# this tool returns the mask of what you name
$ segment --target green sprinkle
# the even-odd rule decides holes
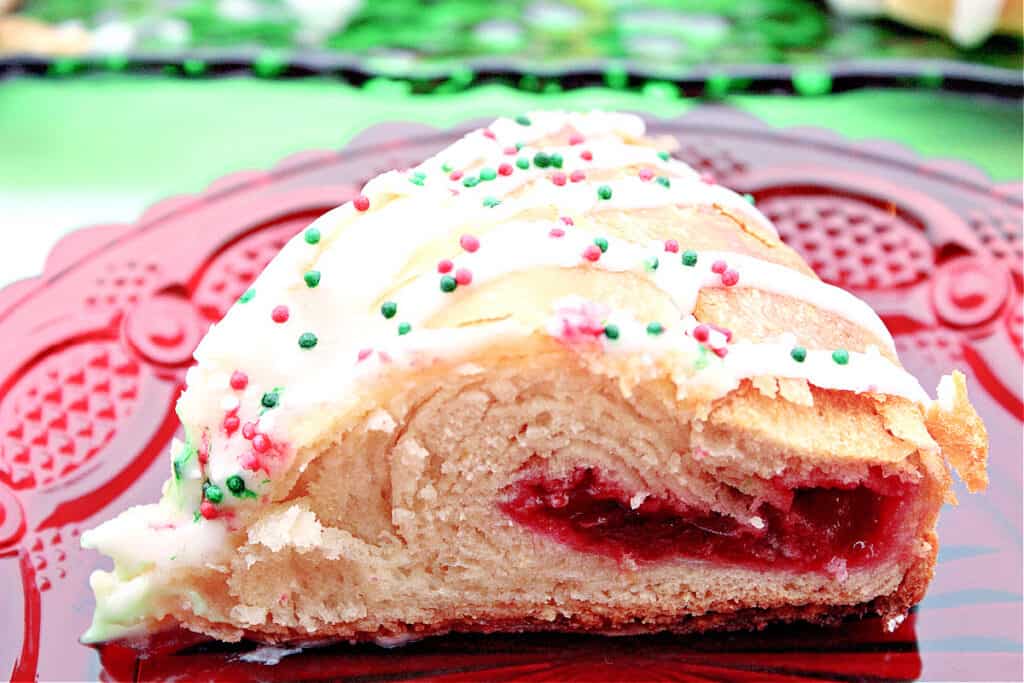
[[[700,348],[698,357],[694,363],[694,367],[698,370],[702,370],[706,368],[708,364],[708,352],[705,346],[701,345]]]
[[[531,121],[526,115],[521,115],[516,117],[515,121],[520,125],[525,126],[531,126]]]
[[[480,169],[479,176],[481,181],[490,181],[495,179],[497,175],[495,169],[487,167]]]
[[[200,513],[197,509],[194,513],[193,519],[193,523],[198,523],[201,517]]]
[[[321,238],[321,234],[318,228],[311,227],[306,230],[304,234],[304,238],[307,243],[312,245],[317,244]]]
[[[556,168],[561,169],[563,166],[564,161],[562,155],[558,153],[553,153],[550,157],[550,161],[552,166]]]
[[[832,358],[835,363],[839,365],[846,365],[849,361],[849,352],[843,349],[838,349],[832,352]]]
[[[415,175],[408,178],[409,182],[415,185],[419,186],[423,186],[424,182],[424,178]]]
[[[533,162],[538,168],[544,168],[548,167],[551,163],[551,159],[549,155],[543,152],[539,152],[534,155]]]
[[[501,201],[493,197],[489,196],[485,197],[482,203],[484,207],[493,208],[501,204]]]
[[[598,197],[603,200],[607,200],[611,199],[612,195],[612,188],[607,185],[601,185],[597,191]]]
[[[659,176],[656,178],[656,182],[666,188],[669,188],[671,185],[669,178],[665,176]]]
[[[382,315],[387,319],[390,319],[396,315],[397,311],[397,303],[393,301],[385,301],[381,306],[380,310]]]
[[[746,193],[742,195],[745,200],[750,204],[752,205],[756,205],[756,201],[753,195],[749,193]]]
[[[171,555],[169,558],[170,561],[172,561],[176,560],[176,553],[175,555]]]
[[[303,278],[308,288],[313,288],[317,287],[320,282],[321,277],[321,273],[316,270],[312,270],[305,273]]]
[[[237,496],[247,489],[243,478],[238,475],[231,475],[226,481],[226,486],[231,493]]]
[[[446,173],[450,173],[452,170],[452,166],[448,163],[446,162],[442,164],[442,171]]]
[[[671,158],[669,152],[665,151],[661,151],[656,155],[663,161],[667,161]]]
[[[263,394],[261,398],[261,405],[265,408],[271,409],[277,406],[279,402],[279,393],[275,390]]]
[[[238,300],[241,304],[248,303],[255,295],[255,291],[252,287],[243,293]]]
[[[530,165],[530,161],[524,157],[519,157],[516,161],[516,166],[521,169],[524,170],[528,169]]]
[[[211,503],[218,504],[223,500],[223,492],[217,485],[208,483],[204,488],[205,498],[211,502]]]
[[[606,252],[608,248],[608,240],[602,237],[598,237],[593,240],[593,243],[598,246],[602,253]]]
[[[452,292],[456,289],[457,285],[455,278],[449,275],[445,275],[440,278],[440,288],[442,292],[448,293]]]
[[[646,329],[647,333],[652,336],[657,336],[662,334],[664,330],[663,325],[658,322],[652,322],[647,325]]]
[[[515,146],[516,150],[519,151],[525,146],[524,143],[520,142],[516,142],[514,146]]]
[[[801,346],[797,346],[790,350],[790,355],[793,360],[799,363],[802,363],[806,360],[807,352],[805,348]]]
[[[645,258],[644,263],[645,270],[652,272],[657,270],[659,265],[659,261],[657,257],[651,257]]]
[[[299,347],[305,349],[310,349],[316,346],[318,342],[318,339],[316,335],[310,332],[306,332],[301,334],[298,340]]]
[[[682,264],[689,267],[693,267],[697,264],[698,258],[697,252],[693,250],[685,250],[682,254],[681,260]]]
[[[474,176],[468,176],[463,179],[463,185],[468,188],[474,187],[480,182],[478,178]]]
[[[605,336],[609,339],[614,340],[618,339],[620,335],[619,327],[613,324],[609,324],[604,327],[604,332]]]
[[[192,444],[191,439],[187,438],[182,450],[179,454],[172,462],[173,472],[176,480],[180,480],[184,473],[185,466],[196,452],[195,448]]]
[[[408,334],[412,328],[411,324],[407,322],[401,322],[398,327],[398,333],[400,336]]]

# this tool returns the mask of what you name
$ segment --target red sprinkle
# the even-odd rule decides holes
[[[586,259],[592,262],[598,261],[601,255],[601,250],[597,245],[591,244],[584,249],[582,256]]]
[[[362,362],[372,354],[372,349],[368,348],[364,348],[358,352],[357,361]]]
[[[230,436],[238,429],[240,422],[239,418],[234,415],[227,415],[224,419],[223,426],[228,436]]]
[[[713,185],[716,184],[716,179],[710,172],[705,172],[701,174],[700,178],[702,182]]]
[[[549,233],[549,236],[553,238],[560,238],[565,235],[565,231],[560,228],[552,228]]]
[[[244,372],[238,371],[234,371],[230,378],[230,386],[236,390],[243,390],[246,388],[248,381],[248,377]]]
[[[711,271],[717,274],[721,274],[725,272],[727,268],[727,263],[723,260],[717,260],[712,264]]]
[[[480,245],[478,238],[472,235],[467,234],[460,237],[460,246],[468,252],[472,253],[477,251]]]
[[[438,272],[444,274],[449,272],[453,269],[453,264],[451,260],[447,259],[443,259],[438,262],[437,269]]]
[[[673,239],[665,240],[664,247],[665,251],[671,253],[678,253],[679,249],[679,246],[677,241]]]
[[[726,286],[732,287],[738,283],[739,277],[738,272],[732,269],[727,269],[721,276],[722,283]]]
[[[577,169],[570,174],[570,180],[575,183],[583,181],[586,177],[584,170]]]
[[[258,470],[260,467],[259,459],[251,452],[245,452],[239,456],[239,462],[243,469],[254,471]]]
[[[639,170],[638,175],[642,181],[650,181],[653,177],[653,171],[648,168],[643,168]]]
[[[472,281],[472,273],[469,269],[465,268],[461,268],[456,271],[455,278],[457,284],[462,285],[469,285]]]
[[[460,180],[463,176],[463,171],[459,170],[456,170],[451,172],[449,176],[450,180],[455,181]]]
[[[708,340],[710,332],[709,327],[703,324],[700,324],[693,329],[692,334],[693,338],[700,342],[705,342]]]
[[[572,226],[574,225],[574,222],[572,218],[567,216],[563,216],[559,218],[563,223],[567,225]]]
[[[289,319],[289,310],[287,306],[280,305],[274,308],[271,315],[274,322],[283,323]]]
[[[254,450],[260,453],[265,452],[270,449],[271,444],[270,440],[265,434],[256,434],[252,440],[252,445]]]
[[[353,201],[354,206],[358,211],[363,212],[367,211],[370,206],[370,199],[363,195],[358,195]]]
[[[724,358],[727,354],[729,350],[725,347],[712,348],[714,353],[718,356]]]
[[[517,154],[518,151],[515,146],[509,146],[504,148],[504,154],[507,155],[513,155]]]
[[[514,169],[512,165],[508,163],[503,163],[499,165],[497,170],[499,175],[505,176],[509,176],[513,173]]]
[[[256,434],[256,427],[255,423],[251,422],[246,422],[242,427],[242,434],[244,438],[251,440]]]
[[[580,155],[582,159],[588,161],[592,161],[593,157],[592,152],[589,150],[583,150]]]
[[[574,133],[570,136],[568,141],[570,145],[576,145],[580,144],[584,141],[584,137],[578,133]]]
[[[209,458],[209,454],[207,446],[204,444],[199,448],[197,449],[197,453],[198,461],[201,466],[205,466],[208,462]]]
[[[489,129],[483,129],[483,135],[488,138],[493,140],[497,138],[496,137],[494,133]]]
[[[204,500],[200,505],[200,513],[202,517],[208,520],[215,519],[218,515],[216,507],[208,500]]]
[[[557,186],[563,186],[566,184],[567,180],[565,173],[561,172],[555,172],[551,177],[552,182]]]

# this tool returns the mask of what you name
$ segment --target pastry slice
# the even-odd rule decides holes
[[[389,172],[369,182],[359,197],[320,218],[290,241],[198,348],[177,408],[186,437],[171,448],[171,472],[159,503],[133,508],[83,535],[83,544],[113,558],[114,569],[91,576],[98,604],[87,642],[135,636],[178,625],[225,641],[306,642],[343,639],[388,642],[451,631],[577,630],[610,633],[756,628],[775,620],[831,621],[868,612],[899,620],[923,596],[935,567],[937,512],[952,499],[950,464],[972,491],[986,487],[986,435],[958,372],[944,378],[933,401],[900,364],[885,326],[865,302],[819,280],[751,203],[668,155],[669,142],[647,138],[642,120],[633,115],[542,113],[495,121],[411,170]]]

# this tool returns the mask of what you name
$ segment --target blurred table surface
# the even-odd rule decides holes
[[[111,74],[63,78],[16,77],[0,81],[0,286],[40,272],[47,253],[64,233],[83,225],[134,220],[148,204],[172,194],[196,192],[226,173],[250,168],[265,169],[287,155],[309,149],[339,147],[362,129],[385,120],[415,121],[445,127],[470,118],[505,115],[538,108],[639,110],[661,116],[675,116],[701,101],[600,88],[588,88],[552,94],[529,93],[499,85],[487,85],[452,94],[419,96],[389,87],[358,88],[322,78],[273,81],[254,78],[189,79]],[[864,90],[819,96],[745,95],[726,98],[725,103],[749,112],[776,126],[825,126],[853,139],[882,138],[912,148],[927,157],[950,157],[972,162],[1000,182],[1022,178],[1022,122],[1020,101],[921,89],[917,90]]]

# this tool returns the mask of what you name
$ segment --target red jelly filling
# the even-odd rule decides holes
[[[620,485],[601,476],[599,472],[589,468],[576,470],[570,477],[557,479],[532,471],[507,488],[500,509],[520,524],[580,551],[636,561],[654,561],[672,558],[687,558],[748,567],[843,573],[847,569],[881,561],[906,547],[910,535],[900,520],[911,501],[914,487],[893,477],[874,476],[862,484],[844,486],[822,480],[806,488],[792,487],[787,509],[762,503],[752,515],[761,519],[756,525],[723,514],[687,505],[680,501],[656,496],[632,497]]]

